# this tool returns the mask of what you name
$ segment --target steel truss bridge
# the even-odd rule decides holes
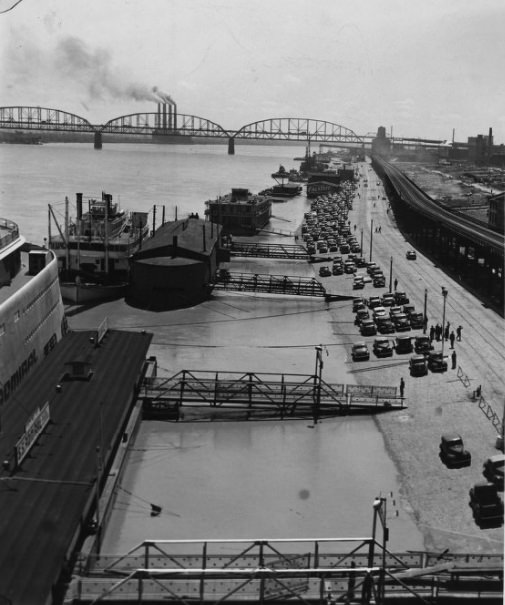
[[[380,498],[381,508],[374,507],[373,533],[371,537],[317,539],[199,540],[151,540],[143,542],[124,555],[93,554],[81,557],[74,569],[74,578],[67,595],[75,604],[110,602],[158,602],[214,604],[231,603],[281,604],[290,599],[306,605],[324,605],[342,603],[376,604],[394,601],[431,604],[453,602],[477,603],[481,598],[489,605],[502,602],[503,555],[441,555],[437,553],[393,553],[387,549],[388,531],[385,510],[385,498]],[[382,524],[383,532],[376,532]]]
[[[0,107],[0,129],[40,131],[58,131],[80,133],[89,133],[95,135],[95,147],[103,134],[152,137],[162,142],[163,137],[181,137],[227,139],[230,153],[233,153],[233,146],[236,139],[275,141],[295,141],[337,144],[360,148],[370,145],[372,138],[369,134],[364,137],[357,134],[347,127],[331,122],[321,120],[304,118],[271,118],[247,124],[236,130],[227,129],[208,119],[198,116],[183,114],[174,114],[168,126],[159,112],[148,112],[129,114],[114,118],[103,125],[93,125],[85,118],[58,109],[24,106]]]

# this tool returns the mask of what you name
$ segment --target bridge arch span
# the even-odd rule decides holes
[[[77,132],[96,132],[96,127],[83,117],[78,115],[57,109],[37,106],[8,106],[6,107],[0,107],[0,128],[7,129],[22,129],[70,131]]]
[[[173,113],[165,114],[161,112],[145,112],[125,115],[114,118],[101,127],[100,131],[104,133],[125,134],[139,134],[150,135],[154,134],[165,135],[183,135],[195,137],[206,137],[229,138],[230,134],[220,125],[205,118],[192,115]]]
[[[365,144],[364,139],[348,128],[336,123],[321,120],[305,118],[270,118],[245,125],[235,132],[234,137],[244,139],[291,140],[309,142],[346,143]]]

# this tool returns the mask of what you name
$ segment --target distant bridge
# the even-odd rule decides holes
[[[209,119],[193,115],[175,113],[170,114],[168,124],[164,114],[157,112],[134,113],[113,118],[104,124],[92,124],[84,117],[57,109],[27,106],[0,107],[0,129],[84,133],[94,134],[95,147],[101,147],[102,134],[153,137],[161,142],[165,139],[177,137],[186,138],[204,138],[227,139],[229,153],[234,153],[234,140],[285,141],[325,144],[329,146],[337,146],[370,149],[374,135],[359,135],[349,128],[333,122],[307,118],[271,118],[250,123],[236,130],[225,128]],[[443,142],[430,140],[416,139],[417,144],[428,143],[432,144]]]

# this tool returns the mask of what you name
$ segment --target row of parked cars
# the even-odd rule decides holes
[[[378,333],[385,334],[408,331],[412,329],[423,329],[425,321],[423,313],[416,310],[414,305],[410,304],[409,300],[405,292],[397,291],[393,293],[386,293],[381,297],[372,295],[369,299],[357,298],[353,300],[353,311],[355,315],[355,323],[363,336],[372,336]]]
[[[484,462],[482,471],[485,481],[477,482],[469,491],[469,502],[475,522],[481,527],[488,526],[502,526],[504,516],[504,504],[498,492],[504,490],[504,478],[505,456],[502,452],[490,457]],[[440,459],[449,468],[458,468],[470,466],[472,459],[471,453],[465,447],[461,435],[454,433],[447,433],[442,435],[439,450]]]

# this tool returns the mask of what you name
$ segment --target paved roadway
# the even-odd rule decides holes
[[[473,390],[481,384],[484,400],[502,419],[505,397],[505,382],[502,374],[505,367],[504,320],[485,306],[425,257],[418,253],[416,262],[407,260],[405,254],[411,247],[397,228],[391,211],[387,211],[388,201],[383,199],[384,191],[370,165],[362,165],[361,172],[368,177],[368,188],[360,178],[359,198],[349,216],[351,223],[364,228],[364,256],[370,259],[370,226],[373,218],[372,260],[382,266],[388,287],[376,289],[370,284],[354,294],[367,296],[388,291],[390,262],[393,257],[393,280],[398,278],[398,290],[405,290],[418,310],[423,311],[425,288],[428,294],[427,303],[428,325],[442,323],[443,309],[442,287],[447,288],[446,319],[453,327],[462,326],[462,341],[455,343],[458,369],[416,378],[410,377],[408,369],[408,355],[396,355],[380,362],[372,354],[370,362],[354,363],[348,361],[351,370],[362,384],[383,383],[399,384],[401,376],[405,379],[408,410],[380,416],[377,421],[384,435],[387,446],[401,473],[403,488],[425,537],[426,548],[443,551],[447,548],[454,552],[503,552],[503,533],[501,528],[480,530],[473,521],[468,501],[468,491],[472,484],[482,479],[482,464],[488,456],[498,453],[495,447],[497,432],[472,397]],[[460,432],[473,455],[472,467],[456,470],[447,470],[438,459],[438,448],[441,434],[448,431]],[[349,340],[365,340],[371,343],[374,337],[362,338],[352,323],[353,316],[349,306],[349,310],[337,312],[340,335],[352,332],[356,335]],[[352,293],[352,277],[334,276],[322,279],[329,292]],[[457,373],[468,376],[471,386],[465,387]],[[450,343],[446,341],[444,353],[451,354]],[[382,233],[375,233],[375,228],[380,225]],[[351,343],[347,348],[349,361]]]

